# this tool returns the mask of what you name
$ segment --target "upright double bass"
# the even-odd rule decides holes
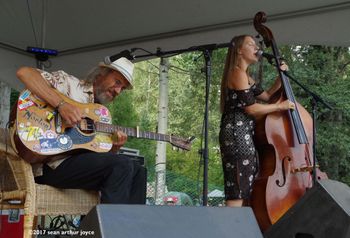
[[[273,52],[275,63],[282,85],[281,89],[272,96],[271,103],[278,103],[287,99],[296,104],[295,110],[291,110],[271,113],[264,118],[257,120],[255,138],[257,148],[259,156],[259,172],[254,185],[250,203],[254,212],[260,227],[264,232],[273,224],[304,195],[307,189],[313,187],[313,153],[312,149],[313,139],[313,122],[309,113],[295,99],[289,80],[280,69],[280,55],[272,33],[270,29],[263,25],[266,21],[266,14],[263,12],[259,12],[255,15],[254,22],[255,28],[263,38],[266,47],[271,47]],[[317,169],[317,179],[327,178],[326,174]]]

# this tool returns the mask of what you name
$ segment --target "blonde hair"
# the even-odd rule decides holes
[[[222,114],[223,112],[225,107],[225,103],[227,95],[228,89],[228,75],[230,71],[231,70],[236,66],[238,65],[238,52],[239,50],[242,46],[246,37],[253,37],[249,35],[241,35],[234,37],[231,41],[231,45],[227,52],[224,70],[222,79],[221,84],[220,106],[220,110]]]

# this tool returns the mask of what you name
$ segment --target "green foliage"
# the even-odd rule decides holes
[[[10,108],[12,108],[12,107],[16,102],[19,96],[19,92],[17,90],[11,89],[10,100]]]
[[[110,104],[109,107],[113,120],[113,124],[118,125],[125,127],[129,127],[136,128],[136,126],[139,126],[141,130],[147,131],[151,129],[150,123],[148,118],[144,115],[140,115],[137,113],[138,105],[134,99],[136,90],[135,91],[126,91],[119,95],[117,100]],[[153,166],[154,162],[155,152],[155,142],[143,139],[132,138],[128,138],[128,140],[124,147],[134,148],[140,150],[140,154],[147,159],[146,164]],[[149,176],[153,176],[152,174]],[[151,130],[154,131],[154,129]]]

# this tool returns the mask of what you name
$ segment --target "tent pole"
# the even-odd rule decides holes
[[[47,18],[47,2],[48,1],[44,0],[42,2],[42,22],[41,39],[41,48],[45,48],[46,38],[46,32],[47,26],[46,28]],[[42,62],[37,59],[36,61],[37,63],[37,67],[43,70],[45,69],[43,62]]]

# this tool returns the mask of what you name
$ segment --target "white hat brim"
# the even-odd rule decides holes
[[[100,63],[99,64],[100,67],[104,67],[109,68],[118,72],[121,73],[128,82],[129,84],[127,88],[128,89],[133,89],[133,86],[131,82],[131,77],[133,77],[129,74],[122,68],[117,65],[112,65],[114,66],[107,64],[106,64],[102,62]]]

